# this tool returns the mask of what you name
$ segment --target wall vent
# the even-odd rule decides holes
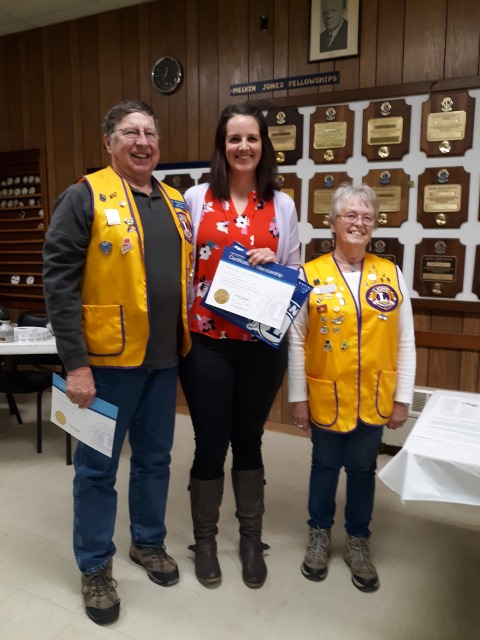
[[[413,399],[409,411],[409,416],[414,418],[418,418],[426,403],[430,397],[436,389],[428,387],[415,387]]]

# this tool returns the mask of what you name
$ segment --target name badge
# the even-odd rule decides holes
[[[337,288],[336,284],[328,284],[330,285],[325,285],[316,287],[314,288],[314,292],[319,294],[332,293],[336,292]]]
[[[121,223],[119,211],[116,209],[105,209],[105,213],[107,220],[108,225],[111,226],[116,225],[120,225]]]

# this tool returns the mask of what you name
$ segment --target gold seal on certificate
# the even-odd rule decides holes
[[[335,190],[342,182],[351,181],[351,179],[346,172],[334,172],[330,173],[318,173],[314,175],[309,184],[308,222],[315,228],[329,229],[329,224],[328,218],[330,210],[332,197]]]
[[[388,170],[372,170],[363,178],[363,182],[367,184],[373,188],[377,196],[379,208],[378,227],[398,227],[408,219],[408,201],[409,191],[411,184],[410,176],[401,169],[390,169]]]
[[[338,105],[326,107],[318,107],[310,119],[310,158],[319,164],[344,162],[353,154],[353,134],[354,112],[346,105]]]
[[[287,108],[280,110],[268,110],[266,120],[268,128],[268,133],[276,154],[277,163],[285,165],[295,164],[302,154],[303,122],[303,117],[296,108]]]
[[[215,291],[214,296],[215,301],[219,304],[224,304],[228,301],[230,297],[228,291],[222,288]]]
[[[446,238],[428,238],[423,240],[415,247],[415,260],[414,287],[420,296],[441,297],[454,298],[463,288],[465,253],[465,246],[458,239]]]
[[[444,167],[442,168],[427,168],[423,174],[419,176],[418,187],[417,219],[426,228],[444,227],[449,228],[458,228],[468,219],[468,198],[470,183],[470,174],[461,167]]]
[[[472,147],[475,100],[465,91],[453,91],[448,93],[433,94],[430,99],[422,105],[422,125],[421,148],[428,156],[462,155]]]
[[[395,160],[401,159],[409,150],[409,144],[411,113],[411,107],[403,100],[396,100],[371,103],[364,112],[363,119],[362,153],[370,160],[380,160],[384,159]]]

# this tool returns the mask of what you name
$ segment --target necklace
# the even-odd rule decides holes
[[[357,264],[361,264],[361,260],[359,261],[348,261],[342,260],[339,258],[334,254],[334,257],[336,261],[342,264],[345,264],[350,266],[351,272],[355,272],[356,263]]]

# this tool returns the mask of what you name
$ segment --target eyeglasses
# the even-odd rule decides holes
[[[116,131],[120,132],[124,137],[130,140],[136,140],[143,134],[148,142],[157,142],[159,138],[159,134],[156,130],[148,129],[144,129],[142,130],[134,128],[126,128],[124,129],[117,129]]]
[[[373,216],[367,215],[356,214],[352,212],[345,214],[338,214],[337,217],[343,218],[347,223],[351,224],[355,223],[359,219],[367,227],[374,226],[375,220]]]

